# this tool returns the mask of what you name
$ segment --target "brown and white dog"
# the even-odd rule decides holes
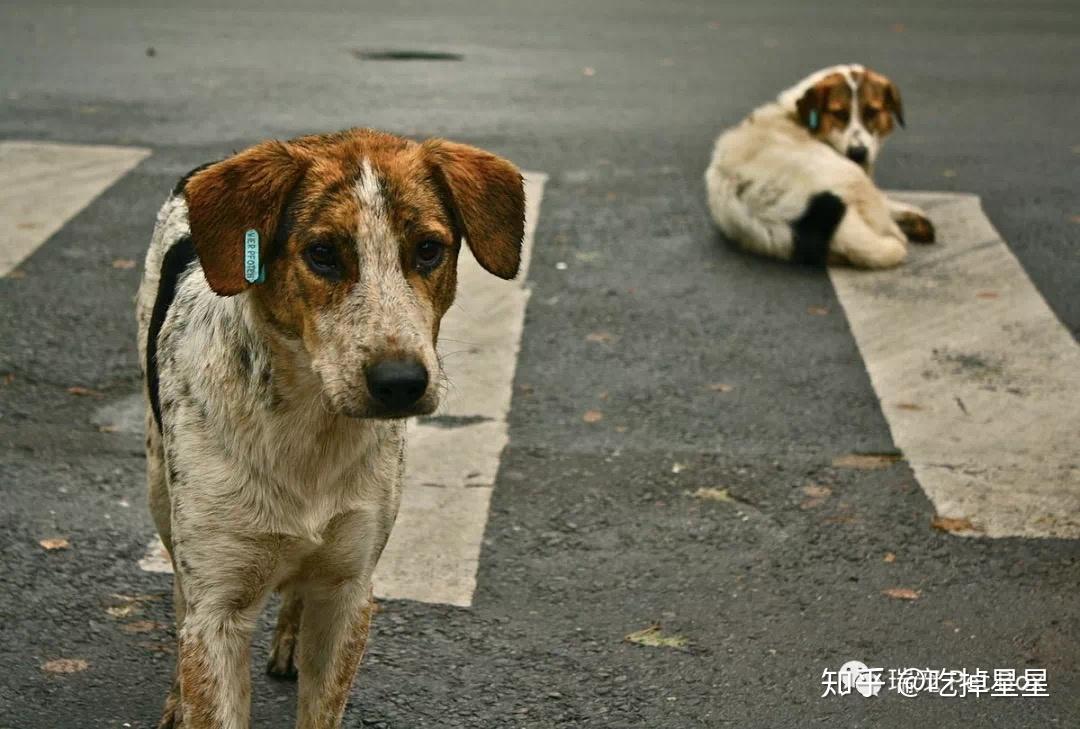
[[[284,593],[268,671],[276,675],[299,675],[298,728],[337,728],[366,642],[372,610],[371,578],[399,509],[407,416],[431,413],[438,404],[444,380],[435,347],[441,318],[455,297],[457,253],[464,238],[481,266],[500,278],[512,279],[518,271],[524,221],[522,176],[510,162],[475,148],[436,139],[418,143],[375,131],[358,129],[330,135],[266,142],[195,171],[179,183],[159,213],[137,302],[138,335],[148,400],[146,450],[151,511],[174,566],[174,595],[179,647],[176,674],[160,727],[239,729],[250,725],[249,644],[255,620],[272,590]]]
[[[894,127],[894,121],[904,125],[903,107],[899,90],[891,80],[860,65],[839,65],[815,72],[778,96],[777,100],[760,107],[738,125],[719,136],[705,177],[709,208],[721,231],[746,249],[764,255],[810,263],[845,262],[858,267],[881,268],[899,265],[907,255],[907,242],[933,243],[935,230],[926,215],[916,208],[887,198],[872,182],[873,167],[884,140]]]

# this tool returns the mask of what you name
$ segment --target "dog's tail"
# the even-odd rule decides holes
[[[820,265],[826,261],[830,242],[846,210],[844,202],[837,196],[828,192],[819,193],[811,197],[804,211],[796,220],[784,219],[782,215],[770,216],[772,205],[763,200],[761,205],[754,204],[756,191],[752,186],[728,176],[712,165],[706,174],[709,208],[714,220],[723,233],[751,252],[782,259]]]
[[[791,257],[796,262],[813,265],[824,265],[827,261],[830,242],[846,211],[846,204],[835,194],[826,191],[817,193],[809,199],[806,209],[800,217],[791,223],[792,238],[793,242]]]

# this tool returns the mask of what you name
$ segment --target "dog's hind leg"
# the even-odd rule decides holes
[[[297,675],[296,662],[296,649],[303,604],[298,591],[286,587],[282,592],[282,601],[271,646],[270,654],[266,669],[268,675],[281,679],[295,679]]]
[[[900,228],[909,241],[916,243],[932,243],[936,241],[936,233],[933,225],[926,213],[917,207],[888,198],[887,203],[890,217]]]
[[[857,208],[849,207],[834,235],[831,247],[831,252],[845,259],[852,265],[860,268],[877,269],[894,267],[903,262],[907,254],[906,242],[894,236],[880,234],[874,230],[865,222]]]
[[[171,510],[166,467],[161,435],[151,410],[147,407],[146,422],[146,452],[148,499],[150,510],[162,542],[171,558],[173,551],[171,528]],[[178,666],[174,666],[173,682],[165,702],[158,729],[181,729],[183,725]],[[186,607],[179,581],[179,576],[174,574],[173,585],[173,600],[176,634],[180,633]]]

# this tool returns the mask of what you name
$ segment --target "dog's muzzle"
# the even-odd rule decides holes
[[[869,151],[867,147],[860,145],[852,146],[847,149],[846,155],[850,160],[863,167],[865,167],[867,163],[869,155]]]
[[[368,390],[373,400],[388,413],[399,413],[406,414],[425,394],[429,381],[429,373],[423,364],[414,359],[386,359],[369,366],[365,373]]]

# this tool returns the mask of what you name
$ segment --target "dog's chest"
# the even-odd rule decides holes
[[[338,515],[377,504],[397,502],[403,430],[396,423],[347,421],[306,416],[302,413],[286,414],[245,423],[234,429],[232,450],[242,471],[252,475],[245,485],[245,500],[256,505],[265,530],[290,535],[312,542],[320,542],[326,526]]]

